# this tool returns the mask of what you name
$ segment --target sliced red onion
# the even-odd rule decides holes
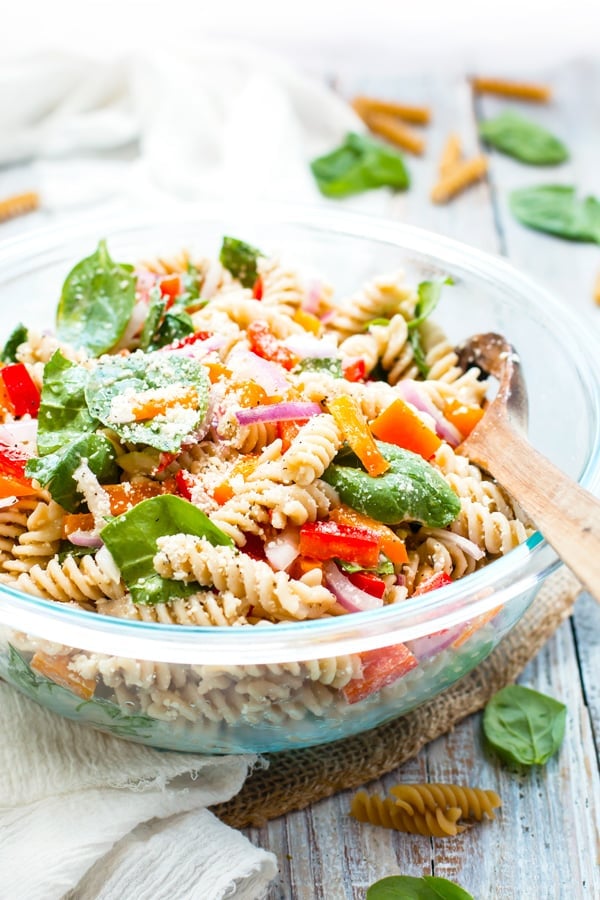
[[[254,381],[264,389],[269,395],[275,395],[288,389],[289,385],[283,370],[278,364],[266,360],[249,350],[239,350],[232,353],[227,360],[227,365],[235,374],[237,380],[242,380]]]
[[[79,529],[70,533],[68,537],[69,542],[78,547],[99,548],[103,547],[103,542],[96,531],[84,531]]]
[[[28,457],[36,453],[37,442],[37,419],[29,419],[16,422],[5,423],[0,426],[0,444],[4,445],[17,451],[22,457]]]
[[[337,354],[337,349],[335,341],[332,336],[320,338],[308,333],[292,334],[283,341],[284,345],[290,349],[297,356],[302,359],[311,358],[317,358],[321,359],[335,357]]]
[[[462,442],[463,437],[457,429],[449,422],[426,394],[419,389],[418,383],[410,379],[398,381],[396,388],[404,400],[412,405],[418,410],[426,413],[434,420],[436,432],[438,436],[454,447]]]
[[[287,570],[299,555],[299,538],[297,530],[292,528],[287,528],[272,540],[267,542],[264,547],[267,559],[273,568],[278,571],[282,571]]]
[[[439,653],[451,645],[458,637],[464,629],[464,625],[459,625],[452,628],[436,632],[404,643],[419,661],[423,661],[430,658]]]
[[[5,498],[0,499],[0,509],[7,508],[15,504],[19,499],[15,496],[10,496]]]
[[[118,584],[121,579],[121,573],[106,545],[103,545],[96,555],[95,559],[104,574]]]
[[[332,560],[326,560],[323,565],[326,584],[335,596],[341,606],[349,612],[360,612],[380,608],[383,604],[383,599],[372,595],[356,587],[340,570]]]
[[[241,425],[249,425],[260,423],[307,419],[322,412],[321,407],[318,403],[299,401],[290,401],[269,405],[262,405],[257,407],[240,409],[235,412],[236,418]]]
[[[302,306],[303,310],[314,315],[318,313],[322,294],[323,286],[321,282],[316,279],[309,284]]]
[[[435,528],[427,528],[427,534],[434,538],[446,543],[454,544],[466,554],[477,560],[484,558],[485,551],[475,543],[469,539],[463,536],[448,530]]]
[[[148,313],[148,305],[147,298],[137,300],[133,308],[132,314],[121,339],[118,344],[116,349],[121,349],[127,347],[131,340],[141,332]]]
[[[199,341],[169,350],[169,353],[196,359],[201,359],[211,352],[219,349],[225,344],[226,338],[222,335],[215,334],[203,341]]]

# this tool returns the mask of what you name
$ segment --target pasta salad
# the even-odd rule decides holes
[[[41,334],[26,326],[16,328],[2,352],[0,454],[0,579],[22,591],[102,615],[184,625],[244,627],[345,615],[400,602],[470,574],[525,540],[530,530],[503,489],[457,451],[483,413],[487,383],[479,369],[460,370],[457,355],[431,316],[448,282],[434,280],[408,285],[401,271],[377,277],[342,299],[322,279],[311,279],[238,239],[225,237],[218,258],[192,258],[188,253],[134,265],[114,262],[104,241],[66,276],[57,311],[55,332]]]

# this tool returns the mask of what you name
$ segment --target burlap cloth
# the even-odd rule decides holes
[[[439,696],[404,716],[364,733],[319,747],[286,751],[268,755],[268,768],[255,770],[242,789],[232,800],[211,808],[226,823],[238,828],[263,825],[266,821],[302,808],[344,789],[356,788],[391,771],[417,754],[424,745],[447,732],[467,716],[481,709],[495,692],[515,679],[572,611],[580,586],[570,571],[563,567],[547,581],[522,619],[482,663]]]

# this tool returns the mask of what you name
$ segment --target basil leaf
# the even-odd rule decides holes
[[[511,211],[518,220],[530,228],[555,235],[569,240],[600,243],[600,201],[591,195],[582,200],[577,198],[575,188],[561,185],[549,185],[520,189],[512,192],[509,199]]]
[[[126,442],[141,443],[168,452],[176,452],[186,436],[196,430],[206,415],[210,385],[205,368],[195,359],[166,351],[149,354],[138,351],[126,357],[117,356],[103,358],[92,373],[85,390],[87,404],[91,414],[113,430]],[[169,388],[181,386],[182,392],[191,387],[197,391],[198,403],[197,409],[173,406],[169,413],[176,411],[178,416],[159,414],[147,420],[119,422],[119,416],[115,412],[115,402],[118,410],[119,398],[132,401],[143,392],[154,389]]]
[[[568,158],[568,151],[561,141],[541,126],[508,109],[495,118],[482,122],[479,127],[480,136],[494,148],[523,162],[535,165],[548,165],[561,163]]]
[[[45,366],[40,406],[38,416],[37,447],[39,455],[45,455],[56,451],[85,434],[95,431],[100,423],[89,412],[85,397],[85,389],[91,373],[82,366],[69,362],[58,349]]]
[[[166,602],[175,597],[188,596],[203,589],[198,584],[162,579],[155,571],[153,560],[157,552],[157,538],[182,533],[204,537],[215,545],[233,546],[233,542],[200,510],[187,500],[171,495],[160,495],[141,502],[105,526],[101,532],[101,537],[114,559],[136,603],[152,604]]]
[[[77,512],[82,504],[82,497],[77,488],[73,475],[83,459],[86,459],[89,467],[101,483],[113,483],[118,481],[120,471],[116,464],[116,452],[112,443],[102,434],[88,434],[55,451],[39,458],[28,459],[25,470],[28,477],[34,478],[50,491],[53,499],[67,511],[73,513]]]
[[[336,358],[304,358],[295,368],[295,373],[306,372],[325,372],[336,378],[343,378],[343,373],[341,360]]]
[[[424,281],[419,284],[417,290],[418,297],[413,318],[407,323],[409,332],[408,339],[413,351],[413,358],[419,372],[423,378],[428,377],[429,367],[426,362],[426,358],[422,343],[419,327],[431,314],[437,306],[441,297],[443,285],[454,285],[453,279],[448,277],[440,281]]]
[[[312,161],[310,166],[321,193],[328,197],[338,198],[384,186],[401,190],[409,187],[409,176],[402,157],[398,152],[380,142],[363,135],[348,132],[343,143],[335,150]]]
[[[13,363],[17,361],[16,352],[19,346],[27,340],[28,336],[28,330],[23,324],[19,324],[14,329],[9,336],[0,354],[0,362],[5,363]]]
[[[92,356],[98,356],[114,347],[123,335],[132,313],[135,301],[136,278],[133,272],[133,266],[114,262],[110,256],[105,242],[101,240],[95,253],[79,262],[71,271],[64,282],[57,312],[57,335],[61,340],[88,351]]]
[[[219,258],[222,265],[236,278],[241,282],[244,287],[252,288],[258,276],[257,269],[257,258],[262,255],[258,249],[238,239],[224,236]]]
[[[474,900],[471,894],[455,883],[441,877],[433,876],[414,877],[410,876],[390,876],[376,882],[367,889],[366,900]]]
[[[358,458],[344,450],[326,470],[321,478],[335,488],[343,502],[360,512],[386,524],[394,525],[404,521],[417,521],[432,527],[444,527],[454,520],[460,511],[460,501],[439,472],[419,455],[394,445],[376,441],[377,446],[391,467],[382,476],[372,477],[361,468]]]
[[[519,685],[510,685],[497,692],[488,703],[485,709],[483,719],[483,730],[487,740],[500,756],[506,761],[523,765],[542,765],[557,751],[563,741],[566,719],[566,706],[552,698],[536,691]]]

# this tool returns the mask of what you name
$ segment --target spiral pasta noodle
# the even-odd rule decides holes
[[[402,808],[413,815],[415,811],[423,815],[428,810],[433,813],[438,809],[459,808],[461,818],[473,818],[479,822],[485,817],[489,819],[495,819],[494,809],[501,806],[501,800],[495,791],[486,789],[474,788],[467,786],[444,783],[436,783],[424,784],[398,784],[390,789],[391,794]]]
[[[465,830],[465,826],[457,824],[461,811],[457,808],[442,811],[439,807],[433,812],[427,808],[422,812],[409,812],[404,808],[398,805],[393,799],[376,796],[369,796],[366,791],[360,790],[353,798],[351,805],[350,814],[358,821],[397,830],[407,833],[439,838],[455,836]]]
[[[388,276],[382,276],[375,279],[351,297],[341,303],[339,308],[328,323],[328,328],[337,333],[342,340],[352,335],[363,331],[370,321],[378,317],[384,317],[395,312],[412,297],[412,291],[405,285],[403,272],[398,272]]]

